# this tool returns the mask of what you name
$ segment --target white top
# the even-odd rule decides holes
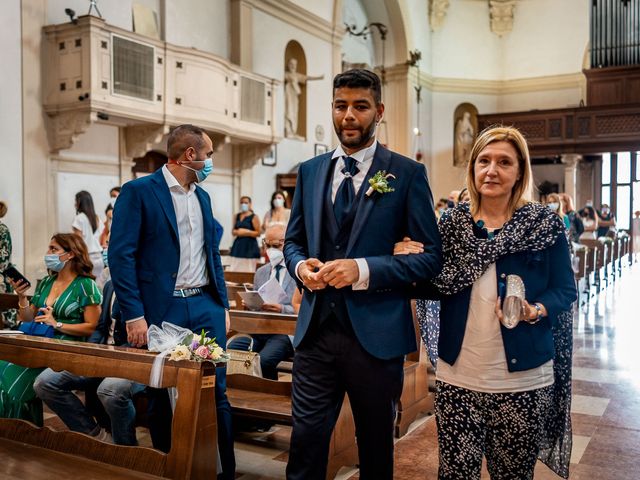
[[[186,192],[165,165],[162,168],[162,172],[169,188],[175,212],[178,229],[180,249],[180,259],[175,288],[179,289],[200,287],[209,283],[204,245],[203,213],[200,203],[195,193],[196,186],[193,182]]]
[[[104,228],[103,222],[98,218],[96,219],[97,223],[97,228],[94,233],[89,219],[85,213],[79,213],[73,218],[72,227],[80,231],[83,239],[87,247],[89,254],[102,252],[102,248],[100,244],[100,237]]]
[[[441,358],[437,361],[436,378],[446,383],[471,390],[488,393],[499,393],[533,390],[554,384],[553,359],[538,367],[526,371],[508,372],[502,336],[499,321],[495,313],[495,305],[497,300],[496,267],[495,262],[487,270],[473,285],[464,337],[460,353],[454,365],[450,365]]]

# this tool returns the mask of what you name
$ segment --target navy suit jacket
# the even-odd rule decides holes
[[[111,277],[124,321],[144,316],[148,324],[160,325],[169,306],[175,287],[180,258],[180,249],[176,217],[170,191],[161,169],[150,175],[125,183],[115,205],[108,252]],[[229,309],[219,249],[221,225],[213,218],[210,197],[201,187],[196,186],[195,193],[201,206],[207,269],[209,280],[207,290],[216,301],[225,308]]]
[[[526,300],[530,303],[540,302],[547,308],[548,316],[533,324],[522,321],[513,329],[508,329],[501,325],[502,337],[509,371],[522,371],[537,367],[554,358],[554,346],[552,326],[557,320],[560,313],[570,309],[577,296],[574,274],[571,265],[569,249],[565,235],[560,235],[552,246],[542,251],[528,251],[509,254],[498,259],[496,263],[496,286],[499,296],[504,298],[503,283],[507,275],[514,274],[519,275],[524,282]],[[463,343],[469,309],[472,286],[452,295],[439,295],[441,303],[438,355],[452,366],[457,359]],[[487,235],[474,226],[477,236]]]
[[[383,359],[394,358],[416,350],[416,338],[410,305],[410,290],[413,283],[431,279],[439,273],[442,264],[440,239],[433,208],[432,197],[423,165],[389,150],[378,144],[372,164],[361,188],[368,189],[368,180],[377,172],[383,170],[396,176],[388,182],[395,191],[383,194],[375,193],[368,197],[363,195],[355,217],[344,258],[365,258],[370,272],[368,290],[354,291],[349,287],[345,290],[346,308],[355,333],[362,346],[373,356]],[[323,202],[331,181],[330,169],[334,164],[330,152],[305,162],[300,166],[284,250],[287,267],[292,277],[297,280],[295,269],[298,262],[310,258],[320,258]],[[317,294],[305,290],[296,326],[294,346],[298,346],[306,334],[316,307]],[[423,243],[425,247],[423,254],[393,256],[394,245],[406,236]]]

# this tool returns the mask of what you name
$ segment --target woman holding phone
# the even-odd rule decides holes
[[[82,239],[74,234],[57,234],[52,237],[44,260],[49,273],[38,285],[30,303],[26,295],[28,284],[23,281],[10,281],[19,298],[18,319],[23,322],[37,322],[51,326],[55,331],[55,339],[83,341],[95,330],[99,318],[102,296],[95,282],[87,249]],[[0,418],[17,418],[30,421],[42,427],[43,422],[42,403],[35,395],[32,384],[43,369],[37,368],[33,369],[20,366],[4,361],[0,361]]]

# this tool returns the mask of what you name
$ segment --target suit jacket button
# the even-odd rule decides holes
[[[514,364],[516,364],[517,363],[517,359],[513,358],[512,360],[511,358],[511,363]]]
[[[171,277],[173,278],[177,278],[177,273],[172,273]]]
[[[336,245],[335,248],[335,250],[340,250],[341,248],[341,246],[340,245]]]
[[[335,308],[336,305],[335,302],[330,302],[330,304],[329,304],[331,308]]]

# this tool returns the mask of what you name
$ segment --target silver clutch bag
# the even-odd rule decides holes
[[[516,327],[520,320],[520,319],[525,298],[525,288],[524,283],[521,277],[517,275],[508,275],[506,279],[506,292],[502,307],[503,314],[502,323],[506,328],[511,329]]]

